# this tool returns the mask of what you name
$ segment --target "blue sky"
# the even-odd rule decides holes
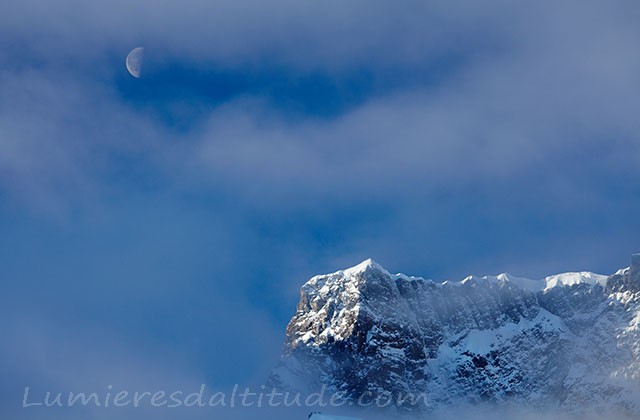
[[[583,270],[610,273],[627,264],[630,253],[640,250],[640,93],[640,7],[636,1],[542,1],[525,5],[500,0],[440,2],[300,1],[74,1],[8,0],[0,5],[0,268],[3,342],[1,352],[3,401],[19,401],[25,384],[64,389],[119,383],[208,383],[222,388],[234,383],[260,383],[278,356],[286,323],[295,309],[299,286],[310,276],[347,267],[371,257],[389,269],[441,280],[506,271],[535,278],[562,271]],[[123,66],[127,52],[144,45],[147,55],[142,78],[134,80]]]

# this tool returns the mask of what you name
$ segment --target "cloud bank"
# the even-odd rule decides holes
[[[533,278],[571,269],[609,273],[626,264],[629,253],[637,251],[640,203],[640,128],[637,116],[640,105],[639,7],[634,1],[544,1],[525,6],[504,1],[406,2],[401,6],[367,1],[307,3],[287,1],[94,2],[5,1],[0,8],[0,256],[0,276],[7,291],[1,299],[13,340],[2,345],[3,365],[19,360],[2,389],[21,390],[23,381],[42,383],[65,374],[29,370],[40,356],[23,350],[58,346],[45,330],[82,319],[82,330],[108,330],[124,348],[109,366],[134,365],[154,346],[160,345],[153,369],[163,370],[176,356],[187,360],[173,377],[210,375],[217,384],[258,380],[279,352],[280,335],[297,299],[297,287],[312,275],[345,267],[370,256],[392,269],[439,279],[508,271]],[[148,58],[142,79],[134,81],[123,66],[127,51],[144,44]],[[112,346],[105,340],[92,344],[83,332],[68,341],[89,346],[96,360]],[[73,375],[77,353],[53,357]],[[87,374],[98,384],[110,379],[103,371]],[[31,339],[18,331],[37,331]]]

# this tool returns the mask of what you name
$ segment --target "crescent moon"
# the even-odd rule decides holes
[[[130,51],[126,58],[125,64],[128,71],[132,76],[136,78],[140,78],[141,74],[144,55],[144,47],[137,47]]]

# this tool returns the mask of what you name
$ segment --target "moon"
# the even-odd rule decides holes
[[[126,67],[128,71],[132,76],[136,78],[140,78],[142,69],[144,54],[144,47],[137,47],[130,51],[126,58]]]

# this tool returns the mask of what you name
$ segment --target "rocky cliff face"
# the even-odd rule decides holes
[[[611,276],[602,276],[591,273],[567,273],[535,281],[502,274],[498,276],[469,277],[460,282],[437,283],[426,279],[391,274],[370,259],[350,269],[312,278],[302,287],[297,312],[289,323],[282,360],[270,377],[271,384],[282,389],[312,391],[326,385],[331,390],[343,392],[354,400],[362,396],[425,394],[429,403],[411,409],[429,409],[464,404],[513,402],[531,407],[560,407],[572,412],[593,409],[640,414],[640,255],[634,255],[631,266]]]

